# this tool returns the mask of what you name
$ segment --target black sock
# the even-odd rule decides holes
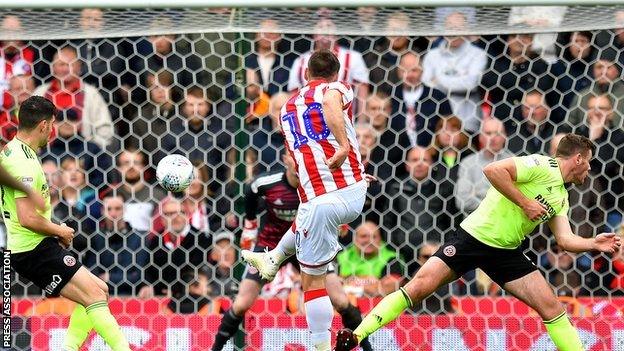
[[[358,325],[362,322],[362,318],[360,310],[355,306],[354,307],[351,303],[347,308],[339,312],[342,318],[343,325],[347,328],[354,330],[356,329]],[[373,350],[371,345],[367,338],[360,341],[360,345],[364,351],[371,351]]]
[[[218,331],[215,337],[215,341],[212,347],[211,351],[221,351],[229,339],[233,337],[236,332],[238,331],[239,327],[243,320],[243,317],[236,316],[231,308],[224,312]]]

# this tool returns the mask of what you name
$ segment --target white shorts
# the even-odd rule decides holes
[[[296,255],[301,267],[301,271],[310,275],[321,275],[326,273],[328,264],[333,261],[338,252],[342,251],[342,247],[338,241],[338,231],[340,225],[352,222],[360,215],[366,198],[367,182],[363,180],[355,184],[318,196],[305,203],[300,204],[298,210],[295,221],[295,241]]]

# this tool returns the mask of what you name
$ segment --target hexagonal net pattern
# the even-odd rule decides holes
[[[379,180],[370,184],[361,218],[343,227],[339,239],[346,249],[337,259],[337,271],[344,279],[346,292],[356,297],[382,296],[407,281],[484,198],[490,186],[481,169],[494,160],[537,153],[553,156],[563,135],[570,132],[586,136],[597,145],[586,182],[568,187],[572,231],[588,239],[601,232],[620,231],[623,209],[624,115],[624,28],[624,12],[617,6],[561,6],[557,7],[522,7],[279,9],[60,10],[56,11],[0,10],[0,116],[2,145],[16,136],[19,104],[33,94],[47,97],[59,108],[52,137],[39,155],[49,182],[53,220],[77,229],[70,251],[82,264],[108,284],[121,325],[138,325],[146,330],[195,325],[212,340],[219,320],[186,317],[173,321],[157,314],[219,313],[227,308],[225,297],[235,297],[245,268],[238,260],[240,233],[255,218],[279,234],[261,234],[258,244],[272,245],[288,227],[298,203],[283,177],[283,137],[279,130],[280,109],[292,93],[306,84],[305,54],[319,48],[333,49],[342,64],[338,78],[353,85],[355,125],[365,170]],[[602,298],[607,302],[624,293],[624,253],[568,253],[559,247],[547,225],[541,225],[521,244],[526,256],[540,269],[558,296],[566,299]],[[472,331],[500,323],[487,318],[493,307],[472,298],[485,296],[508,305],[508,311],[519,307],[481,270],[471,271],[412,310],[427,315],[477,312]],[[46,313],[67,314],[66,307],[25,301],[14,315],[14,349],[59,349],[65,319],[45,320]],[[187,156],[196,165],[196,178],[184,193],[168,193],[154,181],[158,160],[175,153]],[[302,311],[299,272],[286,265],[275,282],[261,289],[268,310]],[[11,286],[14,300],[41,296],[42,288],[17,275]],[[402,318],[398,324],[408,333],[431,334],[431,321],[424,319],[422,329]],[[513,349],[523,348],[530,332],[512,323],[505,326],[516,331]],[[266,320],[250,320],[248,336],[252,340]],[[151,340],[145,350],[177,349]],[[353,267],[372,261],[379,265],[365,272]],[[201,337],[193,338],[189,345],[208,348]],[[96,338],[89,349],[105,349]],[[270,315],[271,324],[278,325],[281,317]],[[134,322],[138,313],[151,316]]]

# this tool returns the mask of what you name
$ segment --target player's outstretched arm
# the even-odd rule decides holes
[[[573,233],[567,217],[565,216],[554,216],[548,223],[550,228],[554,235],[559,246],[565,250],[571,252],[582,252],[594,250],[609,253],[613,253],[620,249],[621,243],[621,238],[614,233],[602,233],[593,238],[583,238]]]
[[[513,158],[509,158],[491,163],[484,167],[483,172],[493,187],[511,201],[521,208],[529,219],[536,220],[540,218],[547,213],[546,207],[537,200],[527,198],[515,185],[517,177],[517,172],[515,162]]]
[[[347,136],[345,123],[343,113],[342,95],[338,90],[330,89],[324,94],[323,101],[323,110],[324,118],[331,132],[336,139],[340,147],[333,156],[326,160],[326,163],[329,167],[332,170],[340,168],[346,159],[350,149],[350,144]]]
[[[27,194],[29,199],[30,199],[38,210],[44,211],[46,207],[46,203],[42,196],[31,189],[31,188],[20,182],[16,179],[1,166],[0,167],[0,184],[14,189]]]
[[[41,216],[32,206],[30,202],[27,198],[16,198],[15,201],[18,220],[21,226],[38,233],[50,236],[57,236],[63,246],[67,247],[70,245],[73,238],[74,230],[66,225],[58,225]]]

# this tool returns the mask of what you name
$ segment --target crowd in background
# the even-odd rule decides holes
[[[198,34],[58,41],[0,41],[0,142],[5,143],[16,135],[19,104],[32,94],[49,97],[59,109],[52,139],[40,155],[49,181],[54,220],[77,228],[72,250],[86,266],[110,285],[112,295],[175,296],[175,309],[200,308],[213,296],[232,296],[237,292],[240,267],[237,242],[241,226],[242,185],[262,173],[280,170],[283,139],[279,129],[280,109],[291,93],[306,84],[305,67],[313,49],[332,49],[342,63],[338,78],[351,84],[355,92],[354,121],[366,171],[380,180],[370,185],[362,218],[340,234],[346,249],[336,259],[351,294],[373,296],[387,294],[411,276],[467,214],[475,209],[490,187],[481,170],[487,163],[511,156],[537,153],[553,155],[560,137],[569,131],[587,136],[598,145],[586,184],[570,187],[570,219],[576,234],[587,237],[603,231],[619,231],[623,211],[624,115],[624,29],[542,34],[539,29],[562,22],[567,7],[511,8],[509,25],[521,23],[534,27],[536,34],[424,37],[398,36],[340,36],[332,34],[337,18],[322,10],[313,35],[280,34],[280,20],[262,20],[259,33],[242,34],[249,47],[243,52],[234,51],[235,34]],[[567,253],[559,249],[546,226],[540,226],[525,244],[530,258],[540,266],[559,295],[624,295],[624,251],[609,255]],[[169,194],[155,183],[154,167],[163,156],[173,153],[185,154],[196,166],[195,180],[183,194]],[[477,270],[436,295],[496,295],[502,292],[486,275]],[[363,31],[378,25],[394,32],[409,28],[409,17],[400,11],[377,17],[373,7],[357,9]],[[441,8],[436,11],[436,24],[450,30],[462,30],[480,15],[475,8]],[[268,296],[283,296],[284,291],[298,288],[298,271],[286,266],[274,285],[262,290]],[[97,9],[85,9],[75,25],[94,31],[105,25],[106,13]],[[22,24],[17,16],[6,16],[1,23],[3,31],[18,30]],[[449,311],[446,299],[425,302],[429,310]],[[22,293],[39,294],[33,286],[22,282],[13,288]],[[612,14],[624,27],[624,11]],[[243,84],[236,73],[244,67]]]

